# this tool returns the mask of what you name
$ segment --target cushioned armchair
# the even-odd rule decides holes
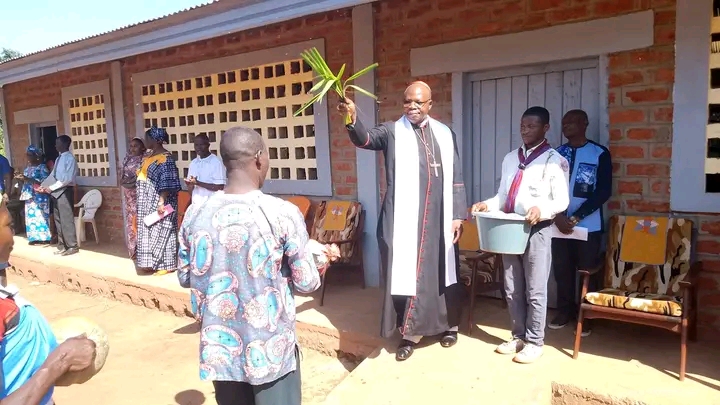
[[[672,331],[681,335],[679,380],[684,380],[686,364],[687,340],[696,338],[696,316],[697,312],[695,279],[701,268],[701,262],[693,261],[693,222],[682,218],[615,216],[609,222],[607,251],[603,265],[599,268],[579,271],[583,278],[580,309],[575,340],[573,358],[577,358],[580,348],[582,324],[584,319],[601,318],[658,327]],[[599,271],[604,271],[604,288],[597,292],[588,292],[589,276]]]
[[[324,297],[327,285],[326,280],[327,274],[341,267],[358,268],[362,279],[362,288],[365,289],[364,269],[362,249],[362,240],[364,221],[364,211],[360,202],[331,200],[319,202],[315,212],[314,220],[309,237],[323,244],[337,244],[341,253],[338,260],[334,262],[322,277],[322,282],[320,302],[320,306],[324,306]]]

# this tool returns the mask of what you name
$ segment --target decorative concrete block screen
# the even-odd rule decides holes
[[[709,104],[708,108],[709,116],[706,134],[707,138],[707,145],[705,161],[705,193],[720,193],[720,5],[718,1],[713,1],[713,15],[711,27],[710,66],[709,95],[708,93]]]
[[[77,162],[80,176],[87,177],[104,177],[110,175],[110,163],[108,147],[108,141],[105,102],[104,95],[100,94],[69,99],[66,106],[70,119],[70,133],[72,140],[72,150]]]
[[[72,138],[71,151],[76,159],[79,171],[77,180],[79,185],[88,186],[117,186],[117,158],[115,148],[112,114],[112,101],[110,93],[109,79],[62,88],[62,97],[64,132]]]
[[[153,84],[142,84],[141,89],[142,114],[145,130],[154,125],[166,128],[170,136],[170,143],[167,147],[173,154],[183,178],[187,178],[190,161],[196,157],[192,140],[203,133],[210,138],[212,153],[218,153],[220,135],[227,129],[236,126],[251,127],[263,135],[268,147],[270,166],[267,178],[271,180],[318,180],[318,167],[316,162],[315,119],[313,108],[306,109],[301,116],[293,117],[293,113],[311,97],[307,93],[313,85],[313,75],[309,66],[299,59],[260,65]]]

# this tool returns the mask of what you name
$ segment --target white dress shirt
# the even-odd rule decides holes
[[[566,210],[569,204],[569,166],[567,160],[554,149],[550,148],[526,166],[515,201],[515,213],[525,216],[532,207],[537,207],[540,211],[540,220],[554,219],[555,215]],[[485,201],[489,212],[503,210],[515,175],[519,168],[518,150],[514,149],[503,158],[501,179],[497,195]],[[536,148],[527,150],[524,145],[522,149],[526,157]]]
[[[219,185],[226,185],[226,170],[221,160],[216,155],[212,154],[203,159],[198,156],[190,162],[188,177],[196,177],[197,181],[210,184]],[[195,184],[192,195],[192,204],[201,204],[215,192],[199,186]]]
[[[52,192],[62,188],[75,185],[78,168],[76,160],[70,151],[66,151],[61,153],[56,162],[51,174],[57,181],[48,187]]]

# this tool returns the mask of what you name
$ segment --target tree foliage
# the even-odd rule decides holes
[[[8,60],[23,56],[22,53],[11,49],[5,48],[0,48],[0,64]],[[0,118],[0,154],[5,155],[4,141],[3,132],[3,124]]]
[[[18,51],[6,48],[2,48],[0,51],[0,63],[4,62],[11,59],[17,58],[22,56],[22,53],[18,52]]]

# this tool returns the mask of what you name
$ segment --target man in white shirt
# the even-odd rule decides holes
[[[498,211],[523,215],[532,226],[526,252],[521,255],[503,255],[505,291],[512,324],[512,339],[498,346],[496,352],[503,354],[513,354],[515,362],[527,364],[536,361],[542,354],[547,311],[547,285],[551,269],[552,218],[566,210],[569,204],[568,182],[570,177],[568,161],[549,145],[545,137],[549,127],[549,113],[544,107],[531,107],[522,116],[521,131],[523,146],[506,155],[502,164],[502,175],[498,193],[493,198],[473,205],[473,212]]]
[[[216,192],[224,189],[226,181],[226,170],[221,160],[215,155],[210,152],[210,143],[209,139],[206,135],[202,134],[194,137],[194,148],[198,156],[191,161],[188,173],[188,177],[185,181],[192,196],[191,204],[202,204],[212,195]]]
[[[51,195],[53,202],[53,214],[55,223],[55,227],[58,235],[58,249],[55,254],[66,256],[75,254],[79,252],[74,221],[74,189],[78,168],[77,163],[73,155],[69,150],[71,143],[71,138],[66,135],[62,135],[56,138],[56,149],[60,154],[50,175],[57,181],[45,188],[42,188],[40,191]]]

